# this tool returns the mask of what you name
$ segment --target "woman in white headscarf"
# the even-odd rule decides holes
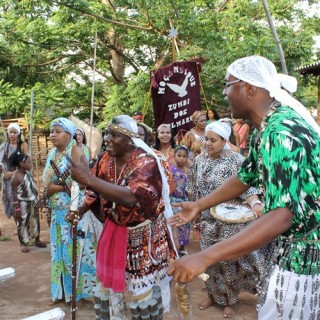
[[[231,129],[229,125],[220,120],[206,126],[205,131],[205,140],[204,144],[205,152],[202,152],[195,160],[188,176],[188,181],[186,191],[199,199],[206,196],[221,185],[231,176],[236,174],[241,165],[244,160],[243,156],[236,152],[231,151],[227,142],[231,133]],[[247,291],[254,294],[257,293],[256,284],[262,272],[265,271],[267,264],[265,252],[259,251],[254,252],[240,259],[228,261],[211,266],[206,270],[210,277],[206,284],[208,299],[201,303],[198,307],[202,310],[207,308],[215,303],[225,306],[224,311],[224,317],[228,318],[235,316],[234,306],[238,300],[239,291]],[[250,222],[236,223],[228,223],[218,220],[210,214],[210,210],[203,210],[201,214],[200,228],[201,240],[200,245],[203,250],[220,241],[229,237],[243,229]],[[260,193],[257,189],[251,188],[228,204],[231,206],[239,205],[244,201],[252,205],[252,209],[255,213],[257,217],[262,213],[263,208],[258,196]]]
[[[233,117],[248,119],[255,128],[250,143],[249,154],[238,173],[229,179],[226,183],[206,197],[196,202],[180,204],[183,210],[174,218],[173,224],[179,225],[179,218],[186,223],[198,215],[201,210],[233,198],[253,186],[263,190],[265,203],[263,216],[233,237],[211,247],[196,257],[189,257],[173,264],[169,274],[176,273],[175,281],[190,280],[209,265],[228,259],[239,257],[275,239],[278,241],[277,257],[273,261],[269,281],[262,293],[263,298],[259,304],[258,320],[281,319],[319,319],[320,315],[319,293],[320,273],[320,202],[320,128],[307,110],[282,87],[275,65],[266,58],[258,56],[249,56],[235,61],[227,69],[223,94],[229,103]],[[285,88],[294,92],[295,87]]]
[[[10,166],[9,159],[10,157],[15,151],[25,153],[27,154],[29,152],[27,143],[22,141],[21,136],[21,130],[20,126],[16,123],[10,123],[8,127],[8,137],[7,141],[3,143],[0,147],[0,161],[1,169],[3,173],[3,195],[2,199],[6,216],[9,218],[14,217],[15,213],[13,203],[11,183],[11,179],[14,173],[17,168]]]

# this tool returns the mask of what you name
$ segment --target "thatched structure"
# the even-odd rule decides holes
[[[315,63],[304,66],[299,67],[294,70],[298,72],[302,75],[305,76],[309,75],[316,76],[317,78],[318,97],[317,98],[317,123],[320,124],[320,61],[318,61]]]

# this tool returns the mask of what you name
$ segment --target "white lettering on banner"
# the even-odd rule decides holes
[[[186,99],[184,100],[183,100],[177,103],[171,104],[168,105],[168,111],[172,111],[178,109],[176,108],[180,108],[186,106],[190,104],[190,99]]]
[[[164,88],[166,84],[164,81],[162,81],[158,84],[161,85],[159,87],[158,94],[164,94],[165,92],[165,88]]]
[[[192,117],[190,116],[188,117],[175,122],[173,122],[170,124],[171,128],[177,128],[185,124],[190,122]]]
[[[179,117],[183,116],[187,114],[187,109],[183,109],[185,110],[181,110],[178,112],[174,112],[174,119],[178,118]]]
[[[172,75],[164,75],[163,77],[163,81],[159,82],[158,94],[161,95],[165,94],[165,87],[167,86],[172,90],[177,93],[179,97],[183,97],[183,96],[187,95],[187,88],[188,84],[192,87],[196,85],[195,77],[193,76],[192,72],[187,69],[182,68],[178,66],[174,66],[173,69],[173,74],[180,74],[185,75],[185,79],[184,79],[182,84],[180,85],[174,83],[170,83],[168,82],[170,79]]]
[[[187,75],[188,71],[188,69],[185,69],[178,66],[174,66],[173,69],[173,73],[178,73],[182,74]]]

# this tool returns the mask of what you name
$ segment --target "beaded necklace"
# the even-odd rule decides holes
[[[127,161],[124,165],[122,165],[119,176],[117,176],[117,171],[116,158],[114,158],[114,184],[117,184],[118,185],[122,174],[128,163]]]
[[[261,139],[262,135],[266,129],[267,127],[267,121],[277,108],[281,105],[278,101],[274,101],[269,105],[265,114],[261,122],[260,127],[256,136],[255,139],[256,150],[258,155],[258,161],[257,165],[259,173],[259,176],[261,177],[263,176],[262,163],[262,156],[260,152]],[[261,191],[263,195],[265,193],[265,189],[261,181],[258,188]]]

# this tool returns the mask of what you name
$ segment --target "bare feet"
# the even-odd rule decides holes
[[[60,303],[64,300],[62,299],[53,299],[55,300],[50,301],[49,306],[52,306]]]
[[[35,243],[35,246],[40,248],[44,248],[47,247],[47,244],[39,240],[38,239]]]
[[[76,307],[78,311],[80,309],[83,308],[83,299],[80,300],[76,302]]]
[[[224,310],[224,318],[234,318],[236,314],[234,309],[232,307],[228,306],[226,306]]]
[[[21,245],[20,250],[22,253],[28,253],[29,252],[29,248],[25,245]]]
[[[200,310],[204,310],[213,305],[214,303],[212,299],[208,297],[205,301],[199,304],[199,308]]]

